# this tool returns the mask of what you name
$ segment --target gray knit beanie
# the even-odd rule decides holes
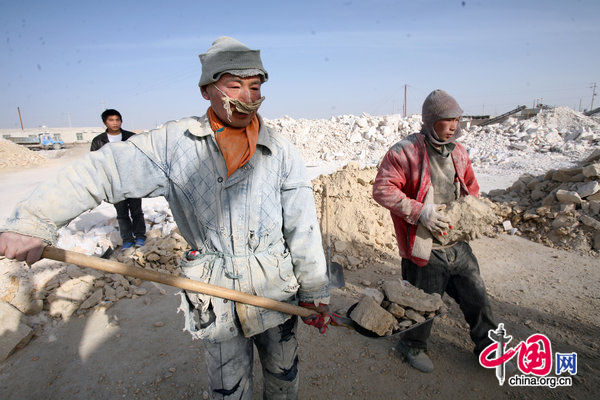
[[[215,40],[205,54],[200,54],[199,56],[202,66],[202,72],[199,84],[200,87],[213,83],[219,80],[224,73],[229,73],[236,76],[245,77],[260,75],[262,82],[268,81],[268,73],[263,67],[260,55],[260,50],[251,50],[242,43],[231,37],[222,36]]]
[[[425,100],[422,107],[422,131],[430,141],[437,145],[441,145],[453,142],[462,135],[462,131],[459,127],[451,139],[446,142],[440,142],[433,127],[436,122],[443,119],[454,118],[460,117],[463,112],[456,100],[445,91],[438,89],[430,93]]]

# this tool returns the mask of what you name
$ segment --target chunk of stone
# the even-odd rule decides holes
[[[117,300],[116,294],[116,290],[113,288],[109,286],[106,286],[104,290],[105,290],[105,299],[113,302]]]
[[[403,320],[398,323],[400,330],[405,329],[413,325],[414,323],[412,320],[408,319],[404,320]]]
[[[101,288],[93,292],[93,294],[89,297],[81,304],[79,308],[82,309],[88,309],[93,307],[100,303],[103,297],[103,289]]]
[[[158,261],[160,259],[160,255],[159,255],[156,253],[152,252],[146,256],[146,259],[149,261]]]
[[[380,290],[373,288],[367,288],[363,289],[363,294],[370,297],[374,299],[377,304],[381,305],[381,304],[384,299],[384,295]]]
[[[589,204],[589,211],[590,211],[592,215],[600,215],[600,201],[590,201]]]
[[[356,257],[350,256],[352,255],[347,255],[346,257],[348,261],[349,265],[353,266],[354,267],[358,266],[361,262],[362,260]]]
[[[0,325],[0,362],[5,360],[9,355],[17,349],[26,345],[33,336],[33,331],[29,326],[22,322],[25,317],[20,311],[8,303],[0,302],[0,321],[3,321]]]
[[[580,204],[581,202],[581,198],[577,192],[573,191],[569,191],[561,189],[559,189],[556,193],[556,197],[559,202],[563,204],[570,204],[568,203]]]
[[[552,174],[552,180],[560,182],[577,182],[577,175],[582,174],[582,168],[573,168],[571,169],[564,169],[556,171]]]
[[[52,316],[59,316],[66,320],[68,320],[74,312],[78,309],[80,304],[84,302],[93,287],[93,277],[89,276],[84,276],[75,279],[71,279],[62,284],[58,289],[50,294],[47,299],[49,304],[49,311]]]
[[[135,295],[141,296],[147,294],[147,289],[138,287],[135,287],[134,292]]]
[[[579,224],[578,220],[576,218],[564,215],[560,215],[553,221],[552,226],[555,229],[564,228],[570,230],[571,230],[578,226]]]
[[[579,219],[583,224],[592,228],[598,231],[600,231],[600,221],[599,221],[594,218],[584,214],[579,217]]]
[[[407,318],[418,323],[424,322],[426,320],[425,317],[414,310],[412,309],[406,309],[405,315],[406,317]]]
[[[462,240],[468,240],[473,236],[478,236],[490,232],[493,226],[498,220],[493,210],[491,201],[484,199],[479,199],[473,196],[466,196],[448,204],[445,210],[439,212],[449,218],[452,229],[448,230],[447,235],[436,235],[436,238],[443,244],[449,243]]]
[[[370,331],[374,332],[380,336],[387,336],[392,334],[394,330],[398,330],[398,322],[394,316],[384,309],[374,300],[371,297],[363,296],[357,305],[352,311],[350,315],[351,319],[362,327]]]
[[[35,299],[34,290],[29,271],[24,262],[20,262],[5,260],[0,266],[0,301],[9,303],[15,307],[20,311],[28,315],[34,315],[41,311],[39,304],[39,300]]]
[[[596,181],[589,181],[577,185],[576,193],[582,198],[585,198],[599,192],[600,190],[600,183]]]
[[[442,308],[443,302],[439,294],[428,294],[412,285],[407,282],[387,281],[382,285],[387,298],[392,302],[404,307],[408,307],[418,311],[425,312],[436,311]]]
[[[405,309],[399,305],[395,303],[390,303],[388,307],[387,306],[387,311],[391,313],[395,318],[399,319],[405,316]]]
[[[595,177],[600,176],[600,163],[593,163],[595,164],[588,165],[584,167],[583,167],[582,171],[584,176],[587,177]]]
[[[118,286],[116,289],[115,297],[116,295],[117,299],[120,299],[127,296],[127,290],[122,286]]]

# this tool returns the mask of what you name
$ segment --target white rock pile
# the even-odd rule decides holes
[[[272,120],[266,120],[266,123],[282,133],[291,140],[300,151],[308,164],[337,160],[354,161],[366,164],[375,164],[392,144],[411,133],[419,130],[421,125],[421,115],[416,115],[405,118],[398,114],[382,116],[374,116],[364,113],[360,116],[344,115],[325,120],[311,120],[301,119],[295,120],[289,117]]]
[[[476,172],[504,173],[518,176],[522,172],[541,173],[553,168],[562,168],[572,166],[590,153],[593,147],[600,145],[600,123],[598,119],[585,116],[565,106],[543,110],[531,119],[509,118],[503,122],[481,127],[477,126],[464,127],[464,134],[459,141],[465,145],[469,152]],[[280,131],[295,144],[308,164],[317,164],[327,161],[345,160],[375,166],[391,145],[412,133],[419,131],[422,123],[420,114],[404,118],[398,114],[374,116],[364,113],[360,116],[346,115],[318,120],[294,119],[286,117],[265,122]]]

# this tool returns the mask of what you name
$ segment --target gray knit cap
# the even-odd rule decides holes
[[[454,118],[460,117],[463,112],[456,100],[446,92],[440,89],[436,89],[428,95],[423,104],[422,109],[422,131],[430,141],[437,145],[441,145],[453,142],[462,135],[462,130],[458,127],[454,135],[446,142],[440,142],[433,127],[436,122],[443,119]]]
[[[260,50],[251,50],[242,43],[231,37],[222,36],[216,39],[205,53],[199,55],[202,66],[202,72],[199,84],[200,87],[213,83],[219,80],[224,73],[229,73],[236,76],[245,77],[260,75],[262,82],[268,81],[268,73],[263,67],[260,55]]]
[[[450,118],[456,118],[462,115],[463,111],[455,99],[443,90],[437,89],[430,93],[425,100],[422,107],[422,119],[424,125],[431,125],[440,120]]]

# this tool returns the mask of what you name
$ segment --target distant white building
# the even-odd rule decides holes
[[[0,137],[7,139],[9,137],[21,137],[36,136],[40,133],[48,133],[52,135],[56,141],[59,139],[68,144],[90,143],[95,136],[105,131],[106,127],[76,127],[56,128],[42,127],[36,128],[30,128],[22,130],[18,129],[0,129]]]

